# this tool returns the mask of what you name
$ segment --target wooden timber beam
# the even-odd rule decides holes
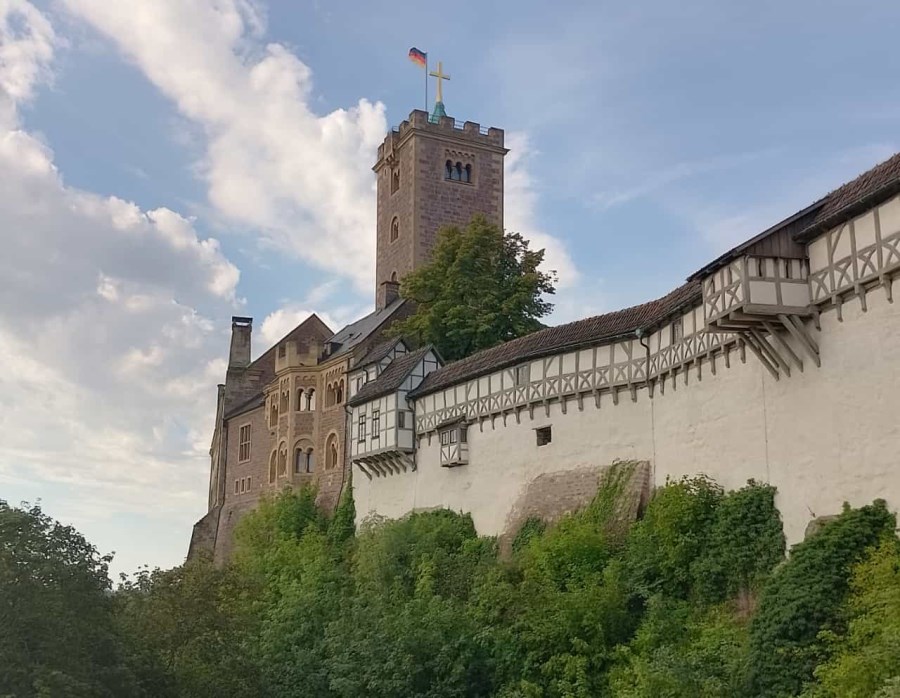
[[[821,367],[821,362],[818,345],[806,330],[802,323],[790,316],[784,315],[778,315],[779,319],[789,332],[807,353],[816,365],[817,367]]]
[[[750,337],[746,337],[742,346],[746,346],[749,347],[763,365],[770,373],[774,377],[777,382],[780,378],[777,368],[771,364],[768,358],[763,354],[761,349],[754,344]]]
[[[788,363],[772,345],[756,330],[750,330],[749,334],[757,344],[758,348],[764,352],[789,378],[791,376],[790,367]]]
[[[801,372],[803,371],[803,363],[799,356],[794,351],[788,343],[778,332],[774,324],[768,321],[762,321],[765,328],[781,347],[792,361],[797,365]]]

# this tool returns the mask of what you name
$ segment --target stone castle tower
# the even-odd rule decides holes
[[[460,123],[436,110],[433,116],[417,109],[395,130],[388,134],[378,151],[374,170],[377,176],[376,308],[384,308],[397,295],[397,282],[428,259],[439,229],[447,225],[465,225],[478,213],[503,227],[503,198],[504,130],[495,128],[484,128],[473,122]]]

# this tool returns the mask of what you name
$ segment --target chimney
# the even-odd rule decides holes
[[[232,332],[228,367],[229,369],[236,368],[244,368],[250,365],[251,359],[251,344],[252,318],[248,317],[232,316]]]
[[[380,284],[380,287],[376,305],[378,310],[384,309],[400,297],[399,289],[400,285],[398,281],[385,281]]]

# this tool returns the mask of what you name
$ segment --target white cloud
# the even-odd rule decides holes
[[[265,19],[256,4],[239,0],[187,3],[180,0],[116,3],[105,0],[64,0],[65,7],[114,41],[121,52],[134,62],[153,84],[175,103],[181,114],[206,132],[206,156],[199,169],[207,184],[210,203],[225,219],[259,231],[277,246],[334,273],[354,278],[362,292],[371,288],[374,270],[375,212],[374,183],[370,169],[375,151],[387,131],[383,105],[363,99],[351,107],[320,116],[312,111],[312,71],[282,44],[261,45],[259,38]]]
[[[348,305],[334,306],[329,300],[340,285],[334,281],[330,281],[312,288],[300,302],[287,302],[264,318],[260,328],[262,343],[255,345],[255,353],[260,353],[276,342],[314,313],[329,327],[336,332],[346,325],[371,312],[371,307]],[[323,305],[330,308],[322,310]]]
[[[107,538],[96,541],[103,549],[119,548],[121,567],[136,567],[142,554],[107,523],[124,514],[153,517],[161,528],[160,537],[173,541],[167,563],[177,562],[186,545],[190,523],[200,512],[208,464],[209,407],[224,368],[220,357],[228,344],[207,317],[227,317],[234,304],[239,272],[224,256],[215,240],[199,238],[190,221],[168,208],[144,211],[132,203],[66,186],[54,163],[53,151],[23,127],[17,110],[50,74],[56,37],[45,16],[24,0],[0,0],[0,209],[4,248],[0,263],[0,355],[4,368],[0,375],[0,482],[6,486],[38,483],[46,495],[63,492],[52,513],[85,528],[100,522]]]
[[[505,196],[504,205],[505,228],[509,231],[519,233],[532,242],[531,249],[545,249],[544,268],[555,270],[559,277],[558,288],[562,290],[574,286],[579,280],[578,271],[562,240],[547,233],[536,224],[537,214],[537,196],[536,183],[531,174],[531,167],[536,154],[532,150],[526,134],[513,132],[507,135],[506,144],[510,151],[506,157],[504,177]]]

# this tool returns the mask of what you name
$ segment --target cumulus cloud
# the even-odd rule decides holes
[[[177,562],[206,479],[210,400],[224,370],[222,352],[228,341],[209,318],[227,317],[234,304],[239,271],[223,254],[215,240],[200,238],[189,220],[169,209],[142,210],[134,203],[69,187],[58,172],[51,148],[25,129],[18,110],[50,78],[54,49],[60,43],[46,17],[25,0],[0,0],[0,209],[4,248],[0,263],[0,355],[5,369],[0,373],[0,484],[41,483],[43,493],[67,491],[78,496],[62,497],[53,513],[84,527],[128,513],[168,522],[169,562]],[[138,563],[139,557],[122,551],[129,546],[112,535],[100,545],[119,548],[125,566]]]
[[[532,249],[545,249],[545,268],[557,271],[559,278],[558,289],[563,290],[573,286],[579,281],[579,273],[563,241],[559,238],[549,234],[536,224],[537,214],[537,184],[531,174],[531,164],[536,154],[530,146],[527,134],[519,132],[513,132],[507,135],[506,144],[510,151],[506,157],[504,177],[505,196],[504,207],[505,226],[507,230],[519,233],[532,242]]]
[[[182,115],[205,131],[206,155],[199,168],[208,186],[209,201],[223,218],[262,233],[271,243],[329,271],[353,278],[362,292],[371,288],[374,276],[375,211],[374,182],[370,169],[374,151],[388,130],[383,105],[362,99],[353,106],[320,116],[311,109],[312,71],[282,44],[262,45],[259,36],[265,21],[258,5],[244,0],[187,3],[182,0],[112,3],[106,0],[63,0],[65,7],[111,39],[163,94],[173,101]]]

